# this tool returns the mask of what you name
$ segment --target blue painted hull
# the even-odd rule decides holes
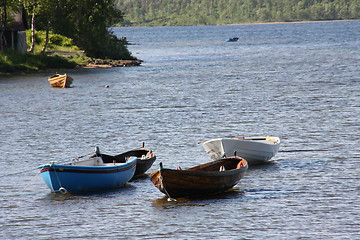
[[[63,164],[65,165],[49,164],[39,166],[40,172],[43,179],[46,184],[51,190],[52,192],[59,193],[63,193],[67,192],[74,193],[79,193],[99,191],[115,188],[125,185],[135,174],[137,158],[133,158],[127,162],[115,165],[109,164],[102,166],[79,166]]]

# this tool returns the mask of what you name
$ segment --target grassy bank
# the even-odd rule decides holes
[[[63,54],[54,54],[54,51],[79,51],[80,49],[73,44],[71,39],[57,34],[50,34],[49,38],[48,47],[46,52],[42,52],[45,42],[45,32],[38,31],[36,35],[34,53],[21,53],[12,49],[7,49],[0,53],[0,73],[27,72],[41,71],[42,70],[51,69],[74,68],[79,65],[83,65],[87,62],[85,56],[77,55],[67,56]],[[31,40],[30,38],[31,34],[29,30],[27,33],[27,45],[31,46]]]
[[[0,53],[0,72],[6,73],[21,72],[30,72],[48,69],[73,68],[74,68],[81,63],[82,59],[70,59],[63,57],[59,55],[49,56],[48,55],[39,53],[40,54],[21,53],[11,49],[9,49]]]
[[[99,59],[88,58],[85,53],[73,43],[72,39],[56,34],[50,34],[48,45],[45,52],[41,52],[45,44],[45,32],[37,31],[35,41],[34,53],[21,53],[12,49],[8,49],[4,51],[0,52],[0,73],[33,72],[51,69],[66,69],[78,67],[97,67],[132,66],[136,66],[141,64],[141,61],[135,59],[133,60],[121,60]],[[30,30],[27,33],[27,46],[31,45]]]

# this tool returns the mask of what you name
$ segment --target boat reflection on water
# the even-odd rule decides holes
[[[239,187],[234,187],[225,191],[213,194],[200,195],[194,196],[182,197],[176,198],[176,200],[170,198],[166,196],[153,200],[152,201],[152,206],[156,208],[163,209],[167,209],[174,208],[180,206],[202,206],[216,203],[221,205],[229,201],[234,201],[234,199],[242,199],[245,195],[245,191],[240,189]]]

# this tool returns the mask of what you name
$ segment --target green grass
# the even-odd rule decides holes
[[[21,53],[11,49],[9,49],[3,52],[0,52],[0,72],[12,73],[13,72],[28,72],[49,69],[74,68],[78,64],[74,61],[57,55],[53,56],[48,56],[44,54],[35,54],[35,55],[28,53]]]
[[[87,61],[87,57],[82,54],[65,55],[60,53],[42,53],[41,51],[45,42],[45,31],[37,31],[35,40],[36,44],[34,53],[21,53],[12,49],[7,49],[4,51],[0,52],[0,73],[27,72],[32,72],[42,70],[51,69],[74,68],[79,65],[86,65]],[[49,42],[47,51],[82,51],[78,47],[74,45],[72,39],[56,34],[49,34]],[[27,45],[31,46],[31,32],[27,31]]]
[[[49,35],[49,39],[46,51],[56,50],[63,51],[81,51],[81,49],[79,48],[74,44],[72,39],[61,35],[50,32]],[[36,31],[35,38],[35,53],[40,53],[43,48],[45,44],[46,32],[44,31]],[[31,44],[31,30],[27,30],[26,36],[27,36],[27,44],[30,48]]]
[[[37,31],[35,37],[35,47],[33,53],[21,53],[12,49],[8,49],[4,51],[0,52],[0,73],[29,72],[34,72],[49,69],[57,69],[74,68],[77,66],[84,66],[92,61],[81,49],[74,44],[72,39],[56,34],[50,33],[48,45],[46,51],[42,52],[45,42],[45,31]],[[31,45],[31,31],[27,30],[27,44],[29,48]],[[115,50],[118,54],[122,50],[115,47]],[[136,58],[129,56],[125,59],[131,59],[136,60]],[[126,51],[122,54],[126,57]],[[65,51],[65,53],[60,51]]]

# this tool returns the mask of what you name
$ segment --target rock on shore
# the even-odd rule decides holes
[[[116,67],[124,67],[139,66],[144,61],[140,60],[111,60],[95,59],[91,58],[90,57],[89,62],[85,67],[86,68],[97,68]]]

